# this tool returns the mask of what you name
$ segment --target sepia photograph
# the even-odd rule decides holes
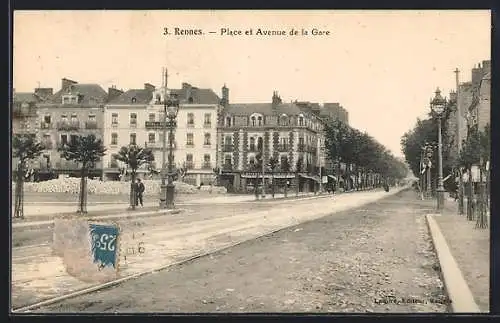
[[[491,10],[15,10],[12,15],[11,152],[11,205],[10,312],[46,314],[66,313],[365,313],[488,313],[490,309],[490,159]]]

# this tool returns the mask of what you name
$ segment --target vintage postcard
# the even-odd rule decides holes
[[[287,313],[422,313],[489,312],[489,292],[491,12],[487,10],[425,10],[419,11],[275,10],[261,11],[197,10],[13,11],[12,158],[12,211],[11,310],[15,313]]]

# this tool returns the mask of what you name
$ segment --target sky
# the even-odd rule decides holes
[[[455,68],[460,69],[460,82],[470,81],[472,67],[491,57],[491,16],[488,10],[398,11],[310,11],[227,11],[222,10],[188,11],[103,11],[14,11],[13,46],[13,86],[17,92],[31,92],[37,87],[51,87],[59,91],[63,77],[82,83],[98,83],[105,89],[113,85],[120,89],[142,88],[144,83],[162,86],[162,67],[168,68],[168,88],[180,88],[183,81],[202,88],[212,88],[220,97],[223,84],[229,88],[230,103],[270,102],[273,91],[278,91],[283,101],[339,102],[349,113],[349,122],[352,127],[367,132],[398,156],[402,155],[400,137],[415,125],[417,117],[425,118],[429,110],[429,101],[438,86],[447,97],[455,87]],[[175,29],[202,30],[203,35],[174,35]],[[285,31],[285,35],[256,35],[258,28],[265,31]],[[311,35],[313,29],[330,32],[322,35]],[[232,31],[232,35],[220,33],[222,28]],[[292,29],[298,31],[298,35],[289,35]],[[170,35],[162,35],[167,27]],[[244,34],[252,28],[252,35]],[[302,35],[302,29],[309,33]]]

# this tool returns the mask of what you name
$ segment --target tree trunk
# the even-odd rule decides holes
[[[458,211],[459,215],[463,215],[464,213],[464,189],[463,174],[461,166],[459,169],[459,173],[458,194]]]
[[[296,197],[298,197],[300,189],[300,178],[297,172],[296,175]]]
[[[14,217],[19,218],[24,218],[24,191],[23,187],[24,179],[24,170],[23,163],[18,164],[16,180],[15,193],[15,204]]]
[[[86,180],[86,165],[84,164],[81,169],[81,172],[80,177],[81,175],[80,187],[78,207],[77,213],[82,214],[83,214],[87,213],[86,202],[87,189]]]
[[[136,173],[134,169],[131,173],[130,199],[130,209],[135,210],[136,206],[136,194],[135,189]]]
[[[287,184],[288,180],[289,179],[285,178],[284,187],[284,195],[285,199],[287,196],[287,192],[288,186]]]
[[[272,187],[272,198],[276,197],[275,196],[275,186],[274,175],[274,171],[271,171],[271,175]]]
[[[478,210],[479,212],[476,223],[476,228],[480,228],[483,229],[488,227],[487,210],[485,181],[483,181],[483,176],[486,175],[483,165],[481,165],[480,170],[479,194],[478,205]]]
[[[467,169],[468,178],[467,187],[467,220],[473,221],[474,217],[473,196],[473,189],[472,176],[471,169],[469,166]]]

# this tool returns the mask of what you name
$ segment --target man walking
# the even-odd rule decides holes
[[[143,192],[145,191],[145,187],[140,178],[137,179],[136,190],[136,206],[140,205],[139,204],[139,202],[142,208],[143,206]]]

